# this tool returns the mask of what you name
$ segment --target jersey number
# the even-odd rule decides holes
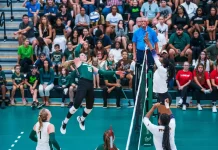
[[[88,67],[88,71],[91,72],[92,72],[92,67]]]

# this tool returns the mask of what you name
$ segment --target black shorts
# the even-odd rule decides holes
[[[161,104],[161,105],[165,105],[165,99],[169,98],[167,99],[169,99],[169,104],[170,106],[172,102],[172,98],[171,95],[167,92],[165,93],[158,93],[157,103],[158,102],[162,103]]]
[[[82,102],[85,97],[86,100],[86,107],[87,109],[91,109],[93,108],[94,100],[94,94],[93,81],[82,78],[81,78],[78,83],[78,85],[75,98],[74,102],[74,106],[77,110],[80,107]]]

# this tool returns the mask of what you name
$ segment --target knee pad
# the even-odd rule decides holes
[[[87,114],[91,113],[92,109],[88,109],[86,108],[85,107],[84,112]]]
[[[73,114],[79,109],[76,109],[73,105],[69,110],[70,113]]]

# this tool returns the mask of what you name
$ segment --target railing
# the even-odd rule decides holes
[[[13,4],[12,0],[7,0],[7,7],[10,7],[11,11],[11,23],[13,20],[14,19],[12,6],[14,6],[11,4]]]
[[[0,18],[0,26],[2,27],[3,25],[4,29],[4,43],[7,39],[6,32],[5,19],[5,14],[6,13],[2,12]]]

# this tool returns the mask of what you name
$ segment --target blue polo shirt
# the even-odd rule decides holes
[[[27,10],[28,8],[28,15],[29,17],[33,17],[33,15],[30,11],[30,8],[32,12],[37,12],[35,11],[40,10],[40,3],[36,2],[36,3],[32,5],[31,2],[27,2],[26,5]]]
[[[147,27],[147,31],[142,28],[143,27],[141,27],[133,33],[133,35],[132,42],[135,43],[136,43],[136,48],[137,50],[141,50],[144,51],[145,49],[146,43],[145,45],[144,38],[146,34],[146,32],[148,32],[148,37],[153,47],[154,47],[154,44],[158,42],[157,35],[155,31],[151,28],[148,25]]]

